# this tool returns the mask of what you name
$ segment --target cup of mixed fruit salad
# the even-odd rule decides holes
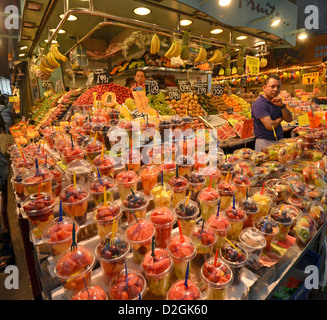
[[[173,189],[168,185],[159,183],[154,186],[155,187],[151,190],[151,194],[152,198],[155,208],[162,207],[170,207],[172,203],[173,193]]]
[[[231,223],[230,222],[223,214],[218,214],[214,215],[211,215],[206,224],[207,227],[212,229],[214,232],[216,236],[216,241],[213,250],[215,251],[220,248],[226,243],[226,239],[229,231],[231,227]]]
[[[243,223],[243,228],[252,227],[254,227],[258,212],[259,212],[259,207],[255,200],[251,197],[248,197],[243,199],[236,203],[236,206],[245,212],[246,216],[246,220]]]
[[[91,285],[88,287],[80,290],[70,299],[73,300],[106,300],[107,298],[106,293],[103,289],[103,288],[98,285]]]
[[[204,187],[206,183],[206,179],[201,173],[196,171],[193,171],[186,177],[189,183],[189,192],[191,192],[191,194],[190,199],[196,202],[197,202],[198,197],[199,193]]]
[[[139,151],[135,149],[130,149],[124,154],[123,154],[121,158],[124,165],[127,166],[128,170],[132,170],[137,173],[138,173],[141,167],[141,155]]]
[[[274,199],[276,199],[277,195],[277,193],[273,190],[266,188],[262,191],[262,188],[252,188],[250,192],[251,196],[253,199],[257,204],[259,208],[259,211],[256,218],[265,217],[266,217],[270,209],[274,203]]]
[[[226,242],[223,246],[219,251],[219,255],[221,260],[230,267],[233,273],[233,280],[232,285],[238,285],[241,281],[241,276],[240,278],[242,268],[245,266],[248,261],[248,254],[244,247],[239,241],[235,240],[231,240],[230,242]]]
[[[240,208],[235,205],[230,205],[224,212],[224,214],[231,224],[231,228],[228,232],[227,238],[233,240],[238,240],[239,238],[240,233],[243,228],[244,221],[247,219],[245,212]]]
[[[168,183],[170,179],[174,177],[176,172],[176,163],[172,161],[170,162],[164,163],[159,166],[160,174],[162,171],[163,176],[163,179],[164,183]]]
[[[99,155],[101,155],[102,151],[103,147],[104,149],[104,145],[101,141],[92,139],[92,141],[88,143],[85,147],[85,150],[86,156],[89,162],[92,164],[94,159]]]
[[[230,161],[225,159],[217,163],[217,167],[220,171],[221,172],[220,179],[221,181],[225,181],[228,173],[228,180],[231,180],[234,173],[234,163]]]
[[[277,214],[283,207],[283,211],[287,212],[292,218],[292,222],[290,226],[290,230],[292,230],[296,224],[296,221],[298,217],[302,212],[302,210],[295,206],[288,204],[283,204],[281,205],[277,205],[271,208],[270,212],[270,216],[273,212],[273,214]]]
[[[54,272],[56,276],[61,282],[64,289],[65,295],[68,300],[80,290],[85,288],[85,283],[87,286],[91,284],[92,270],[94,266],[95,262],[95,257],[91,250],[87,246],[78,245],[74,248],[71,248],[61,253],[58,257],[55,265]]]
[[[191,268],[191,260],[195,257],[196,253],[196,249],[191,239],[187,236],[183,235],[183,237],[176,235],[170,239],[168,246],[168,251],[174,263],[174,270],[175,276],[179,279],[185,279],[186,272],[188,263],[189,263],[189,272]]]
[[[217,213],[218,205],[219,200],[220,202],[220,197],[218,191],[215,189],[210,187],[206,187],[208,188],[203,189],[199,192],[198,199],[200,206],[202,219],[206,221],[210,218],[211,215],[215,215]]]
[[[167,293],[166,300],[202,300],[202,294],[200,289],[197,285],[196,283],[189,279],[188,278],[185,286],[185,278],[184,280],[180,279],[178,279],[171,285]]]
[[[139,173],[142,183],[143,190],[145,194],[145,195],[149,195],[151,191],[158,182],[158,177],[160,172],[157,166],[153,165],[148,165],[150,166],[144,166],[140,169]]]
[[[148,209],[149,202],[147,198],[143,192],[139,191],[140,192],[136,192],[130,193],[127,197],[127,198],[122,201],[122,209],[125,213],[127,220],[128,224],[133,223],[131,222],[135,221],[135,215],[137,219],[146,217],[147,207]]]
[[[277,195],[276,202],[285,201],[289,194],[290,189],[288,181],[276,178],[272,179],[270,179],[266,181],[266,186],[271,189],[275,191],[276,191]]]
[[[221,200],[220,209],[223,210],[227,209],[231,204],[233,200],[233,196],[235,196],[236,188],[235,184],[231,181],[227,180],[227,181],[222,179],[218,185],[218,193],[220,197]]]
[[[51,255],[56,258],[63,252],[70,248],[72,244],[72,235],[73,225],[75,221],[68,217],[64,216],[60,222],[59,217],[55,218],[49,223],[48,223],[43,231],[42,236],[43,243],[45,243],[49,247]],[[75,225],[75,233],[77,238],[80,229],[78,225]]]
[[[219,258],[215,262],[215,257],[209,257],[204,263],[201,268],[200,273],[201,278],[206,285],[206,300],[225,300],[227,295],[227,290],[231,285],[233,281],[233,273],[230,267]]]
[[[159,207],[151,211],[149,218],[153,225],[154,225],[155,231],[155,236],[156,246],[162,248],[167,248],[169,240],[170,240],[171,234],[175,220],[176,220],[175,215],[173,211],[166,207]]]
[[[18,202],[21,202],[25,200],[26,198],[25,194],[24,193],[24,186],[22,183],[22,182],[24,178],[28,173],[26,169],[25,168],[21,168],[14,173],[12,177],[11,182],[13,186],[18,199],[17,198]]]
[[[179,202],[175,208],[175,213],[180,224],[183,235],[189,236],[192,230],[195,226],[196,224],[196,220],[199,215],[199,210],[198,206],[194,201],[190,200],[188,202],[186,206],[186,203],[187,199],[184,199]]]
[[[66,215],[72,218],[80,225],[84,224],[87,219],[87,215],[88,199],[90,194],[88,190],[84,187],[80,185],[76,184],[77,185],[69,185],[65,188],[64,188],[59,197],[62,202],[62,208]]]
[[[92,214],[92,219],[97,225],[98,230],[98,234],[101,240],[103,238],[111,232],[112,232],[112,227],[114,220],[114,218],[117,223],[118,224],[122,216],[122,210],[121,212],[120,207],[116,202],[112,202],[106,204],[102,203],[96,206]]]
[[[25,177],[22,181],[22,184],[24,188],[24,195],[27,197],[36,193],[40,190],[40,192],[48,193],[52,194],[52,185],[53,175],[49,170],[40,168],[37,170],[31,170]]]
[[[253,227],[249,227],[242,230],[240,236],[239,235],[239,240],[244,247],[248,254],[248,258],[247,265],[255,270],[257,270],[259,266],[260,262],[260,257],[262,253],[262,252],[266,245],[266,241],[264,236],[257,228]]]
[[[137,189],[137,185],[140,179],[139,175],[135,172],[132,170],[125,170],[116,175],[116,182],[118,186],[121,201],[125,200],[132,190],[133,190],[135,193]]]
[[[155,230],[154,226],[150,220],[145,218],[142,218],[137,221],[132,222],[127,228],[125,233],[126,237],[130,242],[132,248],[133,256],[133,260],[136,264],[140,264],[143,260],[146,253],[151,250],[151,246],[152,238],[155,234]]]
[[[99,169],[100,175],[103,176],[107,176],[113,178],[114,178],[114,170],[115,162],[114,158],[107,154],[103,154],[103,157],[102,155],[98,155],[93,161],[93,166],[95,169]]]
[[[162,248],[156,248],[152,250],[155,252],[153,257],[152,251],[148,251],[145,255],[144,259],[141,265],[142,271],[146,279],[149,290],[154,296],[159,297],[165,297],[169,288],[170,273],[173,267],[173,261],[169,254],[167,250]]]
[[[124,269],[125,261],[129,252],[130,248],[130,244],[127,240],[123,235],[119,233],[115,233],[114,237],[112,237],[112,233],[109,233],[105,238],[100,241],[95,250],[95,254],[96,258],[100,263],[102,274],[102,278],[105,284],[108,285],[111,279],[116,275],[122,270]]]
[[[194,158],[190,155],[181,155],[176,158],[176,163],[178,166],[178,175],[184,177],[190,174],[192,170],[192,167],[194,163]]]
[[[213,188],[217,188],[220,178],[221,174],[219,170],[216,167],[212,166],[207,166],[209,167],[200,168],[199,172],[206,180],[205,187],[209,187],[210,182],[211,180],[211,187]]]
[[[235,174],[232,181],[234,184],[236,189],[235,190],[235,199],[236,201],[240,201],[246,198],[246,195],[249,194],[249,191],[253,183],[254,179],[249,177],[249,176],[241,174]]]
[[[275,242],[276,238],[276,236],[279,232],[279,228],[277,223],[273,220],[269,218],[268,219],[264,218],[261,218],[255,222],[255,228],[264,236],[266,241],[266,245],[264,249],[267,252],[271,252],[272,249],[271,244]]]
[[[189,187],[189,185],[188,181],[185,177],[181,176],[175,176],[169,180],[169,184],[173,190],[173,207],[176,207],[177,203],[186,197],[186,193]]]
[[[27,216],[29,220],[30,224],[30,228],[33,235],[35,239],[41,239],[43,231],[47,224],[54,219],[53,211],[55,203],[54,198],[51,193],[39,192],[41,193],[36,193],[31,195],[24,201],[22,205],[24,212]]]
[[[258,166],[256,167],[254,167],[253,172],[254,170],[255,181],[252,186],[253,187],[258,187],[262,186],[264,181],[266,181],[271,172],[269,168],[268,167]]]
[[[145,278],[139,270],[135,268],[131,268],[127,267],[127,271],[126,269],[121,270],[119,274],[113,277],[110,281],[108,288],[108,295],[111,300],[139,300],[139,297],[143,297],[146,291],[147,287]]]
[[[278,234],[276,235],[276,239],[279,241],[285,241],[287,238],[288,234],[290,230],[290,227],[293,221],[293,219],[290,213],[283,209],[281,210],[275,210],[277,211],[272,210],[270,214],[272,219],[277,223],[279,230]]]
[[[68,164],[74,160],[79,159],[83,159],[86,152],[80,146],[76,145],[74,146],[67,146],[63,149],[62,154],[62,159],[65,164]]]
[[[93,198],[94,202],[96,206],[104,202],[104,189],[106,189],[106,198],[108,202],[113,202],[114,200],[114,190],[116,186],[116,184],[115,180],[111,178],[106,176],[102,176],[101,178],[98,177],[93,179],[93,180],[90,186],[90,192]]]
[[[72,184],[74,183],[74,173],[76,180],[76,184],[78,184],[86,187],[89,188],[92,178],[92,174],[91,173],[92,169],[89,162],[87,160],[83,159],[77,159],[69,163],[66,169],[65,174],[69,183]]]
[[[57,169],[55,165],[48,163],[44,163],[39,167],[48,169],[52,174],[53,175],[52,186],[52,193],[54,197],[58,197],[60,194],[64,180],[64,176],[61,170]]]

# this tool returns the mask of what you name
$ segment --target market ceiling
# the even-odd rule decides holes
[[[132,20],[137,20],[172,30],[188,30],[192,33],[203,37],[217,39],[223,42],[244,43],[249,47],[254,47],[260,40],[265,40],[268,45],[268,49],[272,47],[291,46],[288,37],[294,35],[288,30],[296,30],[297,26],[291,26],[296,22],[297,8],[293,1],[287,1],[271,0],[265,4],[271,7],[261,7],[257,5],[263,1],[245,0],[231,0],[231,4],[237,5],[241,12],[254,14],[251,21],[242,24],[236,24],[237,20],[241,21],[241,16],[222,11],[219,16],[208,11],[215,1],[215,7],[218,0],[188,0],[183,1],[165,0],[93,0],[94,11],[104,12],[113,16],[126,18]],[[31,55],[37,53],[38,44],[45,45],[44,40],[48,39],[49,29],[55,29],[61,21],[60,15],[64,13],[66,4],[68,10],[79,8],[89,9],[93,2],[88,0],[70,0],[65,1],[51,0],[40,0],[34,1],[40,4],[40,11],[26,9],[31,1],[27,0],[25,3],[19,47],[27,46],[26,55]],[[89,15],[84,13],[76,13],[77,21],[66,21],[61,28],[67,33],[57,34],[56,39],[59,43],[61,52],[66,53],[79,40],[89,33],[96,25],[107,20],[102,17]],[[286,9],[294,6],[295,22],[289,20],[290,13],[281,13],[282,22],[282,28],[289,31],[286,36],[277,35],[270,27],[258,29],[254,26],[270,25],[273,15],[270,10],[273,6],[280,10],[284,8],[276,6],[281,3],[286,3]],[[122,26],[108,25],[94,32],[91,37],[106,40],[108,45],[111,39],[126,29]],[[140,6],[149,8],[152,13],[146,16],[139,16],[134,13],[133,9]],[[179,19],[191,19],[194,23],[185,27],[179,26]],[[209,30],[220,28],[224,31],[217,35],[212,35]],[[247,39],[239,41],[235,39],[241,35],[246,35]],[[319,1],[321,5],[326,6],[326,0],[324,5]],[[197,10],[199,6],[203,11]]]

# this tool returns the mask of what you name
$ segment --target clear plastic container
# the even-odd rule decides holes
[[[276,236],[279,232],[279,228],[277,223],[273,220],[269,218],[268,220],[265,218],[261,218],[255,222],[255,228],[263,235],[264,235],[266,242],[266,247],[263,249],[267,252],[271,252],[272,249],[271,244],[273,244],[276,240]]]
[[[193,157],[190,155],[181,155],[176,158],[176,163],[178,166],[178,175],[184,177],[188,176],[191,173],[192,169],[192,168],[195,162]]]
[[[236,191],[236,187],[234,183],[230,181],[221,180],[221,181],[218,186],[218,192],[221,200],[220,209],[223,210],[227,209],[229,207],[233,200],[233,196],[234,196]]]
[[[157,166],[153,165],[149,166],[144,166],[140,168],[139,174],[142,181],[142,185],[145,195],[149,195],[151,191],[158,182],[158,177],[160,172]]]
[[[239,238],[240,233],[243,228],[244,221],[245,221],[247,217],[244,211],[236,206],[235,205],[235,209],[231,204],[223,213],[229,221],[231,223],[231,227],[229,231],[228,232],[228,239],[234,240],[238,240]]]
[[[163,170],[163,179],[164,183],[168,183],[169,182],[171,178],[175,177],[176,171],[176,166],[175,162],[171,161],[170,163],[166,163],[159,165],[160,175]]]
[[[107,202],[114,202],[114,190],[116,186],[116,184],[115,180],[111,178],[106,176],[102,176],[101,179],[97,178],[93,179],[93,180],[90,186],[90,192],[93,198],[94,202],[96,206],[104,202],[104,188],[106,188],[106,194]]]
[[[135,193],[137,189],[137,185],[140,179],[140,178],[137,173],[136,174],[133,170],[129,170],[127,171],[125,170],[121,172],[116,176],[116,182],[118,186],[121,201],[125,200],[130,193],[131,193],[131,188]]]
[[[155,208],[162,207],[171,207],[173,196],[173,189],[168,185],[159,183],[154,186],[155,187],[151,190],[151,194],[152,198]]]
[[[137,218],[137,219],[146,217],[147,210],[149,203],[149,201],[143,192],[139,191],[140,192],[131,193],[128,195],[126,199],[122,201],[122,209],[125,213],[127,220],[128,224],[131,224],[135,219],[134,214]]]
[[[86,154],[85,150],[81,149],[82,148],[78,146],[70,147],[72,146],[68,146],[63,149],[61,159],[62,157],[63,162],[68,165],[68,164],[74,160],[80,159],[84,159],[84,155]]]
[[[184,235],[189,236],[192,230],[195,226],[196,224],[196,220],[199,215],[199,209],[197,204],[193,201],[189,199],[188,203],[186,207],[185,206],[187,199],[184,199],[179,202],[175,208],[175,213],[180,223],[181,228],[183,236]]]
[[[71,299],[72,300],[105,300],[107,299],[106,292],[98,285],[92,285],[87,288],[82,289],[75,294]]]
[[[91,183],[92,178],[91,174],[92,168],[87,160],[82,159],[78,159],[71,162],[70,162],[66,169],[65,174],[66,175],[68,184],[73,184],[74,182],[74,173],[75,171],[76,183],[77,184],[89,188]]]
[[[278,225],[279,229],[279,233],[275,236],[278,241],[285,241],[287,238],[291,225],[293,221],[292,217],[288,212],[283,210],[281,213],[280,209],[278,212],[277,210],[270,213],[271,217]]]
[[[236,206],[244,211],[247,217],[243,224],[243,228],[252,227],[254,227],[255,223],[255,222],[257,219],[257,215],[259,211],[259,207],[257,203],[253,198],[250,197],[243,199],[235,204],[237,205]]]
[[[92,141],[88,143],[85,147],[85,150],[86,156],[90,163],[92,164],[94,159],[99,155],[101,155],[102,151],[102,147],[103,149],[105,147],[103,143],[97,139],[95,142],[93,138]]]
[[[169,184],[173,190],[173,207],[176,207],[177,203],[186,197],[186,193],[189,187],[189,184],[186,178],[181,176],[177,177],[175,175],[169,182]]]
[[[190,199],[196,202],[197,202],[199,192],[203,189],[206,183],[206,180],[204,176],[200,173],[196,171],[192,171],[187,177],[187,179],[189,183],[189,192],[191,192]]]
[[[203,188],[200,192],[198,196],[198,200],[200,204],[201,214],[202,218],[206,221],[210,218],[211,215],[215,215],[217,213],[218,207],[218,203],[220,199],[220,198],[219,194],[217,190],[213,188],[208,187],[204,189]]]
[[[201,167],[199,171],[201,175],[205,177],[206,180],[205,187],[209,187],[210,183],[210,179],[211,181],[211,187],[213,188],[217,188],[220,178],[221,174],[219,170],[216,167],[210,166],[202,168]]]
[[[45,169],[40,169],[39,167],[38,172],[34,169],[28,172],[28,173],[22,181],[22,185],[24,186],[24,195],[27,197],[36,193],[38,193],[38,192],[40,188],[40,192],[48,193],[52,194],[52,185],[53,175],[49,170]]]
[[[115,162],[114,158],[107,154],[103,154],[103,157],[100,153],[93,161],[93,165],[96,172],[98,168],[101,176],[107,176],[113,178],[114,178],[114,172]]]
[[[167,293],[166,300],[202,300],[202,294],[200,289],[197,285],[196,283],[189,279],[187,279],[187,288],[185,285],[185,280],[179,279],[174,282],[170,287]]]

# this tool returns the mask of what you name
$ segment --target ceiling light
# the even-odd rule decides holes
[[[77,17],[73,15],[69,15],[67,21],[74,21],[78,19]],[[59,16],[61,20],[65,15],[66,14],[61,14]]]
[[[63,34],[67,32],[63,29],[61,29],[57,32],[60,34]],[[50,31],[54,33],[56,29],[50,29]]]
[[[307,33],[303,32],[299,34],[298,37],[299,40],[303,40],[307,38],[308,37]]]
[[[139,8],[135,8],[133,11],[135,14],[140,15],[147,15],[151,13],[151,10],[147,8],[143,7],[137,7]]]
[[[54,44],[58,43],[58,41],[54,40],[52,40],[53,45]],[[45,39],[44,42],[47,43],[48,43],[48,39]]]
[[[21,57],[25,56],[25,53],[21,53],[20,55],[19,53],[19,57]]]
[[[247,36],[240,36],[235,39],[237,40],[243,40],[247,39]]]
[[[281,21],[280,17],[277,16],[272,20],[271,25],[273,27],[277,26]]]
[[[194,22],[192,20],[184,19],[182,20],[180,20],[180,25],[183,26],[187,26],[192,24]]]
[[[256,43],[255,46],[265,45],[266,42],[264,41],[260,41]]]
[[[209,32],[212,34],[219,34],[223,32],[223,29],[214,29]]]
[[[20,50],[24,50],[28,48],[28,46],[24,46],[20,47]]]
[[[219,5],[222,6],[228,6],[230,4],[231,0],[219,0]]]

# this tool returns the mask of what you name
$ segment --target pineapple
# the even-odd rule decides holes
[[[183,36],[182,43],[182,48],[181,52],[180,57],[182,60],[188,60],[190,55],[189,46],[189,32],[187,31],[185,31]]]
[[[236,66],[240,68],[244,66],[245,52],[246,45],[243,44],[236,61]]]

